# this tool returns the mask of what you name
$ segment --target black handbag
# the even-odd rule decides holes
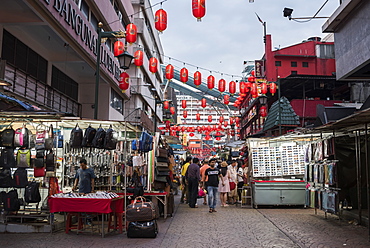
[[[129,223],[127,231],[127,237],[130,238],[156,238],[158,232],[158,228],[156,220],[151,220],[153,221],[138,222],[140,221],[131,222]]]
[[[156,209],[154,203],[146,201],[145,197],[140,196],[136,197],[133,203],[129,205],[128,206],[126,210],[126,217],[127,221],[149,221],[153,220],[157,218]]]
[[[45,143],[44,145],[46,150],[52,150],[54,146],[54,138],[53,127],[51,123],[48,133],[48,138],[45,139]]]

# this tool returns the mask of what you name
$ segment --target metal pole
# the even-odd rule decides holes
[[[103,24],[100,21],[98,24],[98,30],[97,47],[96,45],[97,52],[97,56],[96,71],[95,76],[96,74],[95,87],[95,92],[94,111],[94,119],[97,119],[98,117],[98,105],[99,89],[100,71],[101,53],[101,32]]]
[[[266,28],[266,22],[263,23],[264,29],[264,42],[266,45],[266,37],[267,33]]]
[[[369,242],[370,240],[370,217],[369,219],[370,213],[370,183],[369,178],[370,180],[369,170],[369,166],[368,141],[368,128],[366,123],[365,126],[365,162],[367,187],[367,199],[368,217],[368,230]]]
[[[125,127],[124,128],[124,140],[123,153],[124,171],[124,210],[126,214],[127,211],[127,206],[126,202],[127,198],[127,172],[128,168],[127,163],[127,121],[125,118],[124,123]],[[125,110],[126,104],[124,100],[123,103],[123,113],[125,117]],[[127,223],[126,215],[125,213],[124,215],[124,222],[126,226],[126,222]]]
[[[360,225],[362,221],[361,204],[361,160],[360,139],[360,135],[359,131],[355,131],[355,143],[356,153],[356,157],[357,183],[357,190],[358,208],[358,219]]]
[[[282,114],[281,111],[282,113],[281,108],[281,101],[280,103],[281,95],[280,78],[278,75],[278,82],[277,80],[278,84],[278,104],[279,120],[279,136],[282,135],[281,117]]]

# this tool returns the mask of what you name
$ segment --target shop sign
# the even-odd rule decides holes
[[[85,17],[83,13],[81,12],[73,1],[74,0],[39,0],[45,5],[47,9],[60,24],[75,38],[78,43],[96,59],[97,53],[97,33],[94,28],[91,24]],[[107,72],[118,81],[120,77],[120,69],[117,61],[114,57],[112,53],[103,45],[100,49],[101,49],[101,66],[106,69]]]
[[[262,60],[255,60],[255,77],[259,78],[262,77],[263,77],[263,69],[264,61]]]

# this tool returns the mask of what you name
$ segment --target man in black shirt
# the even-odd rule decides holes
[[[209,213],[217,212],[215,208],[217,201],[217,195],[219,182],[219,178],[221,178],[223,187],[224,183],[223,178],[218,168],[215,168],[216,159],[211,159],[209,162],[210,168],[206,169],[205,173],[203,175],[202,181],[204,181],[206,176],[208,176],[207,186],[208,196],[208,202],[210,209],[209,208]],[[204,190],[204,185],[203,188]]]

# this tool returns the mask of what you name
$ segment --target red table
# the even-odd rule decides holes
[[[98,213],[102,213],[102,237],[104,237],[104,214],[115,213],[124,213],[124,197],[119,197],[111,199],[89,198],[62,198],[50,197],[48,200],[50,209],[50,213],[61,212],[77,212]]]

